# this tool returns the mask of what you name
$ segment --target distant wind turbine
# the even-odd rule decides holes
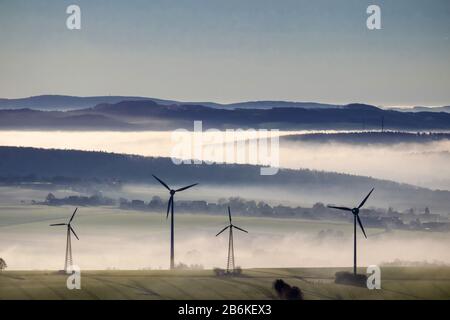
[[[69,271],[69,267],[71,268],[73,265],[72,253],[71,240],[71,232],[79,241],[79,239],[77,235],[71,225],[72,222],[78,209],[79,208],[76,208],[71,217],[68,223],[49,224],[51,225],[49,226],[67,226],[66,250],[65,256],[65,260],[64,271],[67,272]]]
[[[227,269],[227,273],[229,273],[231,268],[234,274],[235,268],[234,245],[233,240],[233,228],[237,229],[243,232],[247,233],[249,232],[236,226],[232,224],[232,221],[230,208],[228,205],[229,224],[228,226],[224,228],[217,234],[216,233],[216,237],[222,233],[226,230],[229,229],[229,241],[228,250]]]
[[[354,217],[354,261],[353,272],[355,276],[357,272],[357,249],[356,232],[357,226],[356,228],[357,221],[359,225],[366,239],[367,239],[367,237],[363,226],[359,216],[360,209],[362,208],[374,190],[374,188],[372,188],[372,189],[359,205],[359,206],[352,209],[347,207],[345,207],[327,206],[330,208],[332,208],[345,211],[349,211],[353,213]]]
[[[161,183],[170,193],[170,197],[168,203],[166,219],[167,219],[169,215],[169,211],[171,214],[171,238],[170,259],[170,269],[174,269],[175,264],[174,263],[174,197],[175,193],[188,189],[196,185],[198,185],[198,183],[192,184],[188,186],[178,189],[175,190],[170,188],[166,183],[157,177],[158,176],[153,175],[153,177]]]

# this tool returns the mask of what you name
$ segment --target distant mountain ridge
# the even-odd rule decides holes
[[[92,107],[102,103],[117,103],[126,100],[132,100],[136,101],[143,100],[150,100],[161,103],[171,103],[173,102],[159,99],[134,96],[102,96],[84,97],[60,95],[41,95],[39,96],[34,96],[25,98],[11,99],[0,99],[0,109],[31,109],[51,111],[58,111],[79,109]]]
[[[192,129],[194,121],[203,121],[203,129],[214,128],[220,129],[237,128],[258,128],[288,130],[347,130],[380,129],[383,121],[385,129],[400,130],[450,130],[450,114],[429,112],[409,113],[382,109],[366,104],[351,104],[337,108],[316,109],[294,108],[251,109],[243,108],[230,109],[214,108],[202,105],[190,104],[160,104],[151,100],[140,100],[136,101],[123,101],[113,104],[105,103],[99,104],[93,107],[68,111],[40,111],[28,109],[0,110],[0,129],[90,130],[172,130],[180,128]]]
[[[137,96],[122,96],[118,95],[98,96],[88,96],[84,97],[80,96],[58,95],[40,95],[23,98],[14,98],[12,99],[0,98],[0,110],[17,109],[30,109],[46,111],[67,111],[94,107],[100,104],[115,104],[124,101],[153,101],[160,105],[200,105],[216,109],[261,109],[284,108],[323,109],[335,109],[344,108],[348,105],[311,102],[302,102],[294,101],[272,100],[248,101],[229,103],[220,103],[204,101],[202,102],[193,102]],[[388,110],[403,112],[445,112],[450,113],[450,106],[434,107],[427,107],[418,106],[410,108],[384,108]]]
[[[60,111],[73,110],[93,107],[97,105],[106,103],[113,104],[125,101],[153,101],[161,105],[203,105],[207,107],[214,108],[232,109],[241,108],[259,109],[284,108],[288,107],[293,108],[321,109],[328,108],[338,108],[342,106],[338,105],[318,103],[314,102],[269,101],[250,101],[224,104],[212,102],[184,102],[173,100],[168,100],[148,97],[134,96],[97,96],[85,97],[61,95],[41,95],[24,98],[10,99],[0,98],[0,109],[31,109],[53,111]]]

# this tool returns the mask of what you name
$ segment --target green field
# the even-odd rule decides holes
[[[383,267],[382,272],[382,290],[372,290],[344,285],[334,284],[334,272],[349,269],[329,268],[273,269],[247,269],[238,277],[216,277],[211,270],[197,271],[95,271],[81,272],[81,290],[67,290],[66,285],[67,275],[49,271],[0,271],[0,299],[158,299],[215,299],[279,299],[272,287],[273,281],[280,278],[292,285],[298,286],[302,290],[305,299],[415,299],[450,299],[450,267],[417,268],[413,267]],[[360,269],[361,274],[366,270]]]

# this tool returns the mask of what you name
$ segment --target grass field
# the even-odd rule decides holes
[[[205,299],[209,300],[236,299],[279,299],[272,287],[273,281],[280,278],[288,283],[299,287],[303,292],[305,299],[426,299],[450,299],[450,267],[432,267],[428,268],[404,267],[384,267],[382,271],[382,290],[375,290],[334,284],[334,272],[348,269],[331,268],[273,269],[247,269],[238,277],[216,277],[211,270],[197,271],[93,271],[81,272],[81,290],[68,290],[66,286],[67,275],[49,271],[0,271],[0,299],[158,299]],[[362,273],[366,271],[361,268],[358,272]]]

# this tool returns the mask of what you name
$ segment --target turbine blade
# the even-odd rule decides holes
[[[50,226],[63,226],[68,224],[65,223],[60,223],[56,224],[50,224]]]
[[[198,183],[196,183],[191,185],[175,190],[176,192],[183,191],[192,187],[198,185]]]
[[[237,229],[246,233],[247,233],[249,232],[245,230],[233,225],[233,227]]]
[[[170,191],[171,190],[168,185],[156,176],[154,175],[152,175],[155,179],[159,181],[166,189]]]
[[[171,207],[173,204],[173,197],[172,195],[169,199],[167,210],[166,219],[168,219],[169,214]]]
[[[78,241],[79,239],[73,228],[70,226],[69,227],[71,231],[77,239]]]
[[[232,221],[230,208],[228,205],[228,208],[229,219],[230,225]]]
[[[358,207],[359,210],[362,206],[363,208],[363,206],[371,194],[374,190],[374,188],[372,188],[372,189],[369,193],[364,199]]]
[[[72,215],[70,220],[69,221],[70,224],[74,218],[75,215],[78,209],[77,207],[73,213],[73,215]]]
[[[357,220],[362,231],[366,239],[367,239],[367,235],[366,234],[363,226],[361,221],[358,214],[357,216],[356,214]]]
[[[216,233],[216,237],[229,228],[231,226],[228,226],[224,228],[217,234]]]
[[[348,211],[352,211],[352,209],[347,207],[340,207],[332,206],[328,206],[326,207],[340,210]]]

